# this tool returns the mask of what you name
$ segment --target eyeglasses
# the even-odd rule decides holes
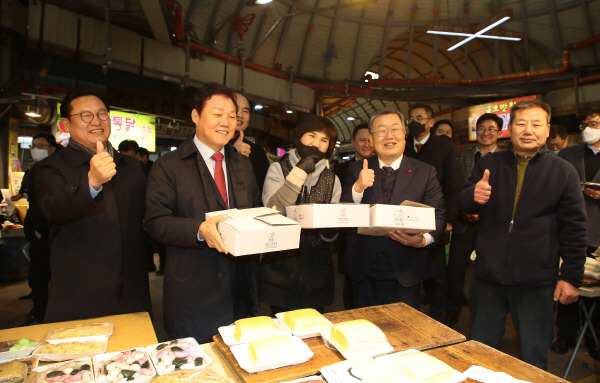
[[[373,131],[374,135],[379,138],[383,138],[387,136],[389,132],[393,136],[397,137],[401,135],[404,131],[404,129],[399,127],[395,127],[390,129],[383,127],[379,127],[381,128],[375,128]]]
[[[79,115],[81,119],[84,123],[89,123],[93,121],[95,115],[97,116],[99,120],[104,121],[109,120],[110,116],[109,117],[109,112],[106,110],[102,110],[94,114],[93,112],[87,111],[67,116],[68,117]]]
[[[583,130],[589,127],[593,129],[600,129],[600,122],[596,121],[591,121],[588,123],[581,123],[581,125],[579,127],[580,130]]]
[[[433,118],[429,118],[421,116],[416,116],[416,118],[410,117],[406,120],[406,123],[407,125],[416,120],[417,122],[421,123],[428,120],[432,119]]]
[[[494,128],[490,128],[479,127],[478,126],[476,130],[478,134],[487,133],[493,133],[497,131],[499,131],[499,129]]]

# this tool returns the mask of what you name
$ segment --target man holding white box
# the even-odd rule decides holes
[[[248,208],[260,206],[260,196],[250,160],[227,144],[233,136],[236,128],[236,106],[233,92],[217,84],[209,84],[195,95],[192,119],[196,126],[196,134],[180,144],[178,149],[159,158],[153,166],[149,176],[146,203],[145,228],[153,239],[166,245],[167,262],[165,272],[163,300],[165,327],[171,338],[193,337],[200,343],[211,341],[220,326],[229,325],[235,320],[258,313],[256,277],[257,256],[234,257],[227,255],[228,251],[217,229],[217,223],[226,219],[221,216],[204,219],[207,212],[236,208]]]
[[[355,163],[350,166],[342,196],[342,202],[399,205],[406,200],[421,203],[435,208],[435,230],[429,233],[408,234],[401,230],[389,231],[386,236],[373,236],[356,234],[349,236],[345,265],[346,270],[353,280],[356,308],[398,302],[403,302],[415,308],[419,307],[421,282],[429,275],[432,258],[431,246],[442,234],[446,226],[443,194],[437,178],[435,168],[417,160],[403,156],[406,132],[402,113],[390,108],[385,108],[376,112],[370,119],[370,130],[372,135],[376,156]]]

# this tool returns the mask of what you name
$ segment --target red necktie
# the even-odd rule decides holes
[[[215,165],[214,180],[218,188],[227,208],[228,208],[228,204],[227,193],[225,178],[223,169],[222,165],[223,157],[222,153],[217,152],[210,157],[215,161]]]
[[[419,152],[421,148],[423,145],[424,144],[418,143],[415,144],[416,148],[416,151]]]

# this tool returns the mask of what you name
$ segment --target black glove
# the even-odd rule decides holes
[[[308,174],[309,174],[315,171],[316,165],[316,164],[319,160],[319,156],[316,154],[311,154],[300,159],[296,166],[304,171]]]

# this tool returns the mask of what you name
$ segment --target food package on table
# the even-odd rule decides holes
[[[0,364],[0,383],[20,383],[24,381],[27,375],[29,369],[26,363],[18,361],[13,361]]]
[[[231,379],[224,377],[209,369],[202,370],[181,370],[176,373],[165,375],[155,377],[152,381],[152,383],[196,383],[200,382],[221,383],[234,383]]]
[[[70,361],[45,365],[37,368],[34,371],[38,373],[38,383],[77,383],[94,382],[94,374],[92,370],[92,360],[89,358],[82,358],[80,359]]]

